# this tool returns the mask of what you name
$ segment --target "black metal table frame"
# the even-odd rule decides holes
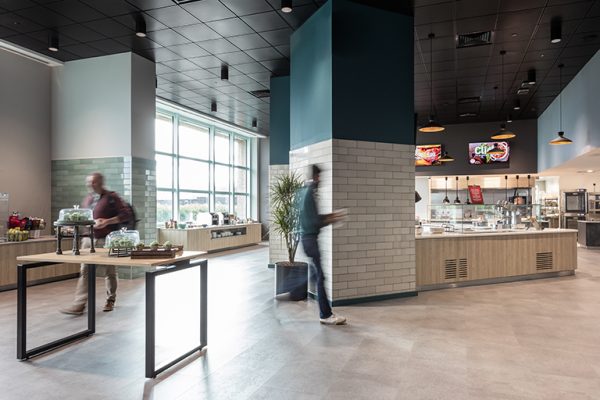
[[[188,260],[183,260],[146,273],[146,319],[145,328],[146,332],[145,355],[145,378],[153,378],[196,352],[201,351],[207,344],[207,260],[192,261]],[[162,275],[173,273],[196,267],[200,267],[200,332],[199,345],[172,361],[156,369],[155,360],[155,299],[156,277]],[[88,264],[88,324],[87,329],[42,345],[27,351],[27,270],[42,267],[59,264],[58,262],[37,262],[26,264],[17,264],[17,359],[24,360],[90,336],[95,333],[95,320],[96,264]]]

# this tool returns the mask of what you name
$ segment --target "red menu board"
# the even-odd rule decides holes
[[[478,185],[469,185],[468,188],[471,203],[474,204],[484,204],[483,195],[481,187]]]

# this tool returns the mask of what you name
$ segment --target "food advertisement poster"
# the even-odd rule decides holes
[[[441,156],[441,144],[435,144],[431,145],[417,145],[415,151],[415,166],[422,166],[441,165],[441,162],[439,160]]]
[[[480,186],[478,185],[469,185],[468,188],[469,193],[470,201],[473,204],[484,204],[484,202],[482,190]]]
[[[479,142],[475,143],[469,143],[469,163],[473,165],[488,164],[495,163],[508,162],[509,158],[509,146],[508,142]]]

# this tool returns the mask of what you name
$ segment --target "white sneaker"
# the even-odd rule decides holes
[[[328,325],[342,325],[346,323],[346,318],[338,315],[332,314],[330,317],[326,318],[322,318],[320,319],[320,323]]]

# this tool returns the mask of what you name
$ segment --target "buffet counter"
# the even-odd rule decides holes
[[[53,236],[46,236],[35,239],[15,242],[0,242],[0,291],[17,288],[17,281],[16,258],[20,256],[24,256],[41,253],[48,253],[56,251],[56,238]],[[80,264],[61,264],[28,271],[28,284],[38,284],[53,281],[72,278],[78,276]],[[63,249],[69,249],[72,245],[72,240],[63,239]]]
[[[261,223],[250,223],[248,224],[222,225],[209,226],[202,228],[169,229],[161,228],[158,229],[158,241],[161,243],[168,241],[175,245],[183,245],[185,250],[210,252],[256,244],[261,242]]]
[[[513,231],[492,231],[461,233],[424,234],[416,236],[416,270],[418,290],[427,290],[466,285],[473,285],[568,275],[572,275],[577,267],[577,230],[565,229],[556,229],[536,230],[530,229]]]

